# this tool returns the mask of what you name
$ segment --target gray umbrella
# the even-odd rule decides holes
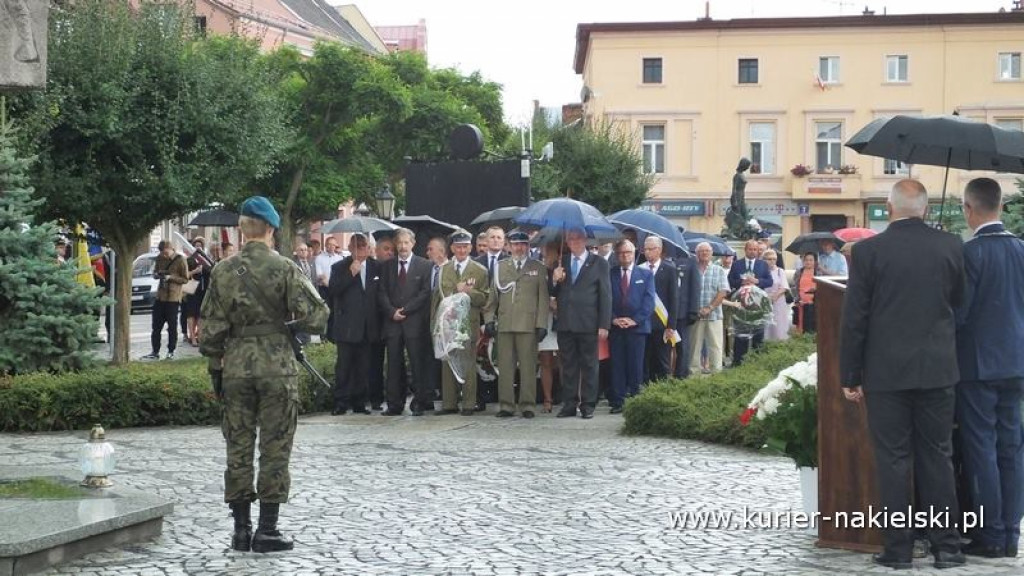
[[[361,216],[351,216],[345,218],[333,220],[325,224],[321,231],[324,234],[347,233],[361,233],[365,235],[369,235],[375,232],[393,230],[398,227],[384,220],[376,218]]]
[[[949,167],[967,170],[995,170],[1003,172],[1024,173],[1024,132],[1008,130],[957,116],[917,117],[899,115],[875,120],[854,134],[845,145],[861,154],[897,160],[907,164],[942,166],[946,168],[940,213],[940,222],[945,203]]]

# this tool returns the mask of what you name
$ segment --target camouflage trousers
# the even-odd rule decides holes
[[[290,485],[289,465],[299,406],[297,377],[279,376],[271,378],[223,378],[224,402],[222,430],[226,442],[227,466],[225,473],[225,502],[250,502],[257,499],[264,503],[283,503],[288,500]],[[254,452],[256,447],[257,429],[259,427],[259,470],[255,492],[253,488],[254,475]]]

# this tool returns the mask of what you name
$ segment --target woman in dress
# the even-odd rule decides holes
[[[813,252],[808,252],[802,255],[802,266],[795,281],[798,291],[798,298],[796,310],[796,321],[801,333],[814,333],[816,329],[816,321],[814,301],[815,287],[814,277],[819,274],[817,263],[817,254]]]
[[[786,300],[785,296],[789,288],[785,270],[777,265],[778,255],[773,249],[767,249],[763,255],[763,259],[768,265],[773,281],[772,286],[766,290],[767,295],[771,298],[773,310],[773,323],[765,327],[765,340],[779,341],[788,339],[791,320],[790,304]]]
[[[548,413],[552,412],[552,395],[554,376],[556,372],[556,357],[558,349],[557,336],[553,328],[554,324],[554,318],[557,312],[556,299],[552,297],[549,300],[550,312],[548,320],[547,335],[538,345],[541,382],[543,401],[543,412]],[[543,261],[548,269],[549,285],[554,269],[558,266],[559,254],[558,244],[552,243],[545,246],[543,254]]]
[[[186,340],[194,346],[198,346],[200,327],[200,310],[209,282],[210,273],[212,266],[211,259],[204,253],[205,241],[204,237],[196,237],[192,241],[194,252],[187,260],[189,280],[195,280],[199,283],[194,293],[186,296],[182,304],[183,316],[186,320]]]

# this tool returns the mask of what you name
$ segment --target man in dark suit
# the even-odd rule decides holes
[[[758,258],[761,247],[757,240],[751,239],[746,242],[744,246],[745,258],[736,260],[731,267],[728,277],[730,288],[734,291],[745,285],[754,285],[764,290],[773,285],[773,280],[768,264]],[[763,343],[764,335],[764,327],[759,327],[750,334],[735,333],[732,367],[741,365],[745,355],[750,348],[759,349]]]
[[[387,350],[387,392],[388,408],[384,415],[395,416],[404,413],[406,390],[401,373],[403,369],[403,352],[408,355],[411,366],[414,394],[413,416],[422,416],[426,410],[433,411],[433,397],[430,387],[430,380],[426,375],[426,362],[429,343],[430,287],[432,264],[427,260],[411,253],[415,242],[415,234],[410,230],[401,227],[393,234],[397,254],[395,258],[382,267],[379,306],[384,318],[384,332]]]
[[[676,345],[676,360],[674,370],[674,376],[678,378],[685,378],[690,376],[690,327],[696,323],[699,317],[701,285],[701,276],[697,267],[697,257],[685,254],[675,259],[675,264],[678,283],[676,311],[677,315],[675,329],[681,341]]]
[[[846,399],[855,402],[866,401],[868,423],[873,442],[881,509],[887,506],[889,527],[883,530],[884,551],[873,558],[876,563],[893,568],[912,568],[913,528],[893,527],[897,512],[905,515],[912,502],[912,477],[917,486],[917,511],[951,511],[951,524],[958,509],[951,458],[955,389],[958,378],[954,310],[961,303],[964,284],[963,254],[960,239],[927,226],[923,220],[928,205],[926,189],[917,180],[904,179],[894,185],[887,202],[891,223],[885,232],[855,244],[841,322],[840,379]],[[929,528],[936,568],[952,567],[964,564],[958,531],[953,525]]]
[[[369,257],[370,250],[367,238],[363,234],[356,233],[351,236],[349,243],[350,256],[331,266],[329,292],[336,311],[333,336],[337,347],[337,357],[335,371],[334,409],[331,414],[342,415],[350,409],[355,413],[369,414],[366,406],[370,361],[370,344],[380,338],[380,328],[378,301],[378,287],[380,280],[380,265]]]
[[[553,285],[549,293],[556,298],[558,314],[555,327],[561,360],[561,375],[563,406],[557,417],[576,416],[578,406],[583,418],[592,418],[597,399],[598,387],[598,368],[597,351],[598,339],[607,339],[611,321],[611,292],[608,262],[602,258],[589,254],[586,248],[586,236],[582,230],[568,231],[566,242],[570,253],[564,256],[552,275]]]
[[[666,316],[663,320],[657,313],[653,313],[650,320],[651,328],[645,347],[645,382],[665,378],[671,374],[671,355],[673,348],[671,341],[677,318],[678,294],[678,280],[676,268],[671,262],[662,259],[663,249],[662,238],[651,235],[644,240],[644,252],[647,261],[641,266],[652,272],[657,296],[663,305]]]
[[[610,278],[612,302],[612,317],[610,337],[610,358],[612,374],[612,383],[609,399],[612,414],[620,413],[626,398],[637,394],[643,377],[644,353],[652,327],[652,318],[656,296],[654,276],[649,268],[634,263],[636,249],[629,240],[621,240],[615,248],[619,264],[610,270]],[[674,271],[669,279],[674,281]]]
[[[1020,297],[1024,283],[1024,243],[1006,230],[999,218],[1003,198],[998,183],[990,178],[977,178],[967,183],[962,206],[967,223],[975,232],[974,237],[963,245],[967,281],[964,300],[958,311],[957,346],[960,380],[956,387],[956,411],[962,445],[962,454],[972,506],[979,515],[984,511],[984,524],[970,534],[973,541],[962,550],[967,554],[989,557],[1017,556],[1021,520],[1024,509],[1024,450],[1022,444],[1021,402],[1024,397],[1024,356],[1020,352],[1020,345],[1024,340],[1024,300]]]

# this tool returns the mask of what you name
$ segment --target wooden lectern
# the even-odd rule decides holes
[[[821,518],[836,518],[837,512],[868,514],[869,506],[877,508],[878,504],[874,456],[863,402],[856,404],[844,399],[839,377],[840,324],[845,290],[845,281],[832,278],[816,278],[815,303],[817,318],[818,386],[818,507]],[[817,546],[880,553],[882,540],[880,530],[864,528],[843,528],[832,521],[819,520]]]

